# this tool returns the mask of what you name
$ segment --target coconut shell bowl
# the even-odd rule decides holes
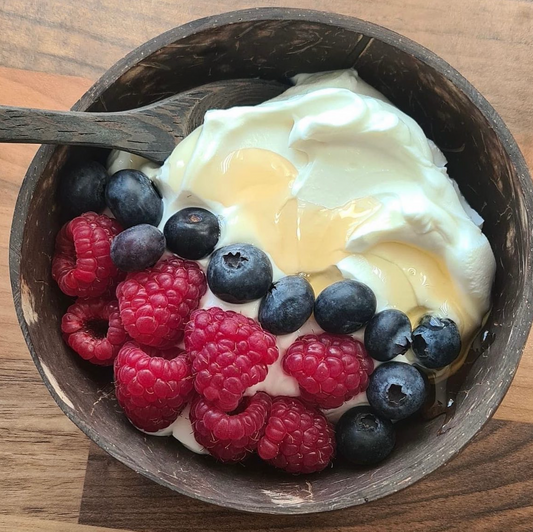
[[[320,512],[357,505],[389,495],[430,474],[460,452],[485,425],[501,402],[515,374],[532,321],[532,237],[533,189],[525,162],[510,132],[493,108],[471,84],[439,57],[416,43],[382,27],[353,18],[299,9],[263,8],[217,15],[180,26],[140,46],[107,71],[73,108],[79,111],[118,111],[136,108],[213,81],[252,77],[282,81],[297,73],[356,68],[360,76],[416,120],[447,157],[449,174],[457,181],[464,196],[485,220],[484,230],[493,248],[498,268],[492,298],[492,309],[472,348],[464,367],[448,382],[448,397],[451,407],[444,414],[400,425],[395,452],[375,468],[359,469],[340,464],[312,476],[291,476],[255,463],[246,467],[220,465],[209,457],[193,454],[172,438],[149,437],[134,428],[122,413],[113,394],[112,371],[89,366],[71,352],[61,339],[60,322],[69,302],[50,277],[55,235],[63,223],[56,188],[63,172],[74,161],[93,158],[104,161],[109,151],[65,146],[40,148],[27,171],[16,205],[10,243],[10,274],[17,313],[28,348],[47,388],[63,412],[95,443],[129,468],[181,494],[219,505],[251,512],[289,514]]]

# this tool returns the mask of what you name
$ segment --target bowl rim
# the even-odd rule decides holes
[[[415,57],[440,73],[466,96],[477,108],[495,131],[517,173],[522,192],[527,225],[531,227],[533,208],[533,186],[526,162],[515,140],[502,119],[492,106],[470,82],[444,60],[420,44],[390,29],[355,17],[307,9],[274,7],[261,7],[228,12],[209,16],[189,22],[171,29],[140,45],[108,69],[74,105],[71,110],[83,111],[96,101],[121,76],[135,66],[138,62],[160,49],[174,42],[203,30],[243,22],[294,20],[325,24],[360,33],[370,39],[375,38]],[[21,293],[20,265],[23,236],[31,198],[39,177],[56,147],[43,145],[36,153],[23,180],[15,206],[9,242],[9,260],[11,287],[18,321],[32,358],[48,390],[58,405],[71,421],[101,448],[126,466],[157,483],[189,497],[214,504],[243,511],[271,514],[306,514],[340,509],[367,502],[355,499],[350,493],[339,497],[333,502],[315,502],[300,506],[265,505],[252,508],[238,501],[221,502],[210,496],[203,496],[193,492],[186,486],[176,486],[140,468],[117,448],[107,443],[106,439],[79,418],[56,389],[35,351],[24,315]],[[519,317],[513,326],[516,342],[520,347],[513,355],[515,366],[503,376],[497,393],[490,398],[486,417],[467,427],[452,452],[438,457],[437,461],[423,471],[419,471],[400,487],[392,485],[374,500],[393,494],[427,476],[457,455],[489,421],[505,396],[516,373],[533,319],[533,283],[527,283],[517,313]],[[523,275],[529,279],[533,272],[533,231],[527,231],[530,251],[526,257]]]

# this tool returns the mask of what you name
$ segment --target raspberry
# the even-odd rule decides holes
[[[143,347],[134,342],[127,342],[121,349],[115,361],[115,391],[118,402],[131,422],[138,428],[147,432],[155,432],[167,427],[174,422],[193,394],[193,384],[190,361],[178,348],[173,349],[175,356],[170,360],[161,356],[150,356]],[[151,354],[155,354],[155,350],[149,349]],[[168,350],[164,356],[170,356]]]
[[[111,301],[100,299],[78,299],[75,304],[70,306],[62,319],[61,328],[65,342],[84,359],[96,365],[111,365],[128,336],[121,322],[117,301]]]
[[[58,233],[55,246],[55,253],[52,264],[52,277],[58,284],[61,291],[70,296],[81,297],[98,297],[109,289],[114,289],[117,283],[123,275],[112,262],[110,255],[110,246],[113,238],[123,230],[117,221],[104,215],[99,215],[93,212],[87,212],[65,224]]]
[[[373,361],[367,354],[363,344],[348,336],[336,336],[325,333],[320,335],[307,335],[300,337],[288,348],[283,360],[283,370],[297,380],[301,391],[301,398],[310,403],[325,408],[333,408],[341,406],[345,401],[366,390],[369,380],[368,376],[372,373],[374,366]]]
[[[192,313],[191,318],[185,329],[185,347],[191,357],[196,390],[208,400],[225,412],[230,412],[236,409],[246,389],[264,380],[267,374],[268,366],[277,360],[279,354],[274,336],[264,331],[257,322],[233,311],[225,311],[217,307],[199,310]]]
[[[264,435],[259,441],[257,449],[259,456],[274,466],[290,473],[311,473],[323,470],[332,460],[335,450],[334,430],[322,413],[305,405],[299,399],[287,397],[278,397],[273,400],[269,419],[266,426]]]
[[[174,345],[181,339],[184,326],[192,311],[198,307],[200,299],[206,290],[205,275],[196,263],[173,257],[159,262],[153,267],[140,272],[129,273],[125,280],[117,288],[117,295],[122,319],[126,330],[132,338],[142,344],[163,348]]]
[[[271,398],[263,392],[258,392],[252,397],[247,397],[242,401],[237,410],[229,414],[224,412],[210,403],[200,396],[191,404],[190,417],[196,439],[209,453],[220,461],[229,463],[242,461],[256,449],[258,441],[263,432],[271,406]]]

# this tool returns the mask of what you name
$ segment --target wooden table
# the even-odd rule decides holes
[[[0,292],[0,531],[89,531],[119,529],[142,531],[192,530],[197,531],[264,531],[268,530],[369,531],[533,531],[533,337],[529,343],[512,388],[494,418],[471,445],[455,460],[428,478],[390,498],[360,507],[328,514],[294,517],[276,517],[247,515],[193,501],[166,490],[134,474],[99,450],[63,415],[45,389],[27,351],[15,317],[8,277],[8,242],[11,219],[19,185],[36,148],[22,145],[0,145],[0,231],[2,244]],[[533,5],[532,0],[279,0],[275,2],[200,0],[187,2],[143,0],[0,0],[0,104],[67,109],[109,66],[140,43],[174,26],[205,15],[260,5],[313,8],[357,16],[399,31],[435,51],[463,73],[499,111],[517,139],[531,168],[533,164]]]

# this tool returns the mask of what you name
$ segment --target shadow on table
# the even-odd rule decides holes
[[[256,532],[280,530],[350,531],[394,532],[481,531],[533,531],[533,424],[526,424],[493,420],[467,449],[449,464],[413,486],[385,499],[349,509],[320,514],[287,516],[253,515],[225,509],[187,498],[160,486],[126,468],[93,444],[90,451],[80,513],[80,523],[90,525],[147,532],[172,531],[225,532]]]

